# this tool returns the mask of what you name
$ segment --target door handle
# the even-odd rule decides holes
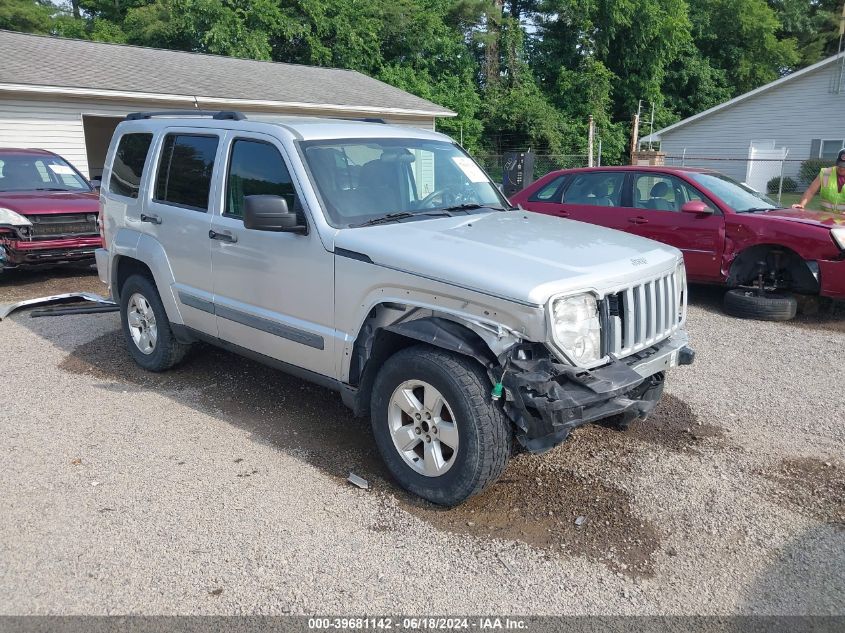
[[[567,218],[571,215],[569,211],[559,211],[558,214],[560,217]]]
[[[217,232],[213,230],[209,230],[208,236],[211,239],[222,241],[222,242],[233,243],[237,242],[237,237],[229,232]]]
[[[646,224],[649,222],[646,218],[640,217],[633,217],[628,219],[629,223],[636,224],[634,225]]]
[[[162,221],[159,215],[148,215],[142,213],[140,216],[140,222],[147,222],[152,224],[161,225]]]

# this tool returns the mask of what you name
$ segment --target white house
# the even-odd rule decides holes
[[[0,30],[0,147],[44,148],[58,153],[92,178],[100,175],[113,130],[128,112],[174,109],[241,110],[250,118],[295,115],[381,119],[387,122],[433,128],[436,117],[455,116],[452,111],[355,71],[239,59],[226,57],[32,35]]]
[[[760,189],[760,183],[780,172],[780,157],[785,156],[783,175],[797,177],[801,162],[809,158],[833,159],[838,151],[845,146],[845,53],[840,53],[644,137],[640,144],[658,143],[662,152],[666,153],[666,164],[706,167],[719,170]]]

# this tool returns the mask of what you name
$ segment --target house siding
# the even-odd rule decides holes
[[[677,128],[660,134],[661,150],[667,154],[667,164],[713,168],[740,180],[745,179],[748,153],[751,142],[774,141],[776,148],[785,147],[788,151],[783,175],[796,177],[802,161],[810,158],[812,139],[845,139],[845,94],[834,94],[833,88],[839,68],[838,62],[820,68]],[[738,160],[704,160],[699,157],[733,158]]]
[[[147,110],[185,109],[184,103],[122,101],[70,98],[60,100],[55,98],[36,98],[0,92],[0,147],[45,149],[59,154],[87,176],[91,175],[89,163],[82,116],[122,117],[131,112]],[[367,114],[348,112],[287,109],[281,110],[244,110],[245,115],[258,119],[290,115],[361,118],[378,116],[371,113]],[[391,123],[434,129],[434,117],[384,115],[384,121]]]

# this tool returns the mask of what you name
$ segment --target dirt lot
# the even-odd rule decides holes
[[[779,324],[738,321],[720,314],[718,289],[694,288],[688,323],[698,362],[674,372],[655,416],[623,433],[598,426],[581,429],[571,440],[542,457],[517,457],[497,485],[458,509],[444,510],[409,497],[393,485],[381,467],[365,421],[353,419],[333,393],[210,347],[195,350],[180,368],[164,374],[146,374],[133,365],[124,349],[116,314],[33,319],[24,312],[0,323],[6,403],[0,412],[0,589],[2,613],[496,613],[540,614],[845,613],[845,396],[842,384],[845,315],[841,311]],[[71,290],[103,291],[96,276],[77,270],[0,277],[0,303]],[[364,492],[344,482],[349,470],[369,479],[373,489]]]

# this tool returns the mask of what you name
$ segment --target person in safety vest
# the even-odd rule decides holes
[[[803,195],[800,202],[792,205],[793,208],[803,209],[818,192],[821,197],[821,206],[823,210],[831,212],[845,214],[845,149],[841,149],[838,154],[835,167],[824,168],[820,170],[819,176],[815,178]]]

